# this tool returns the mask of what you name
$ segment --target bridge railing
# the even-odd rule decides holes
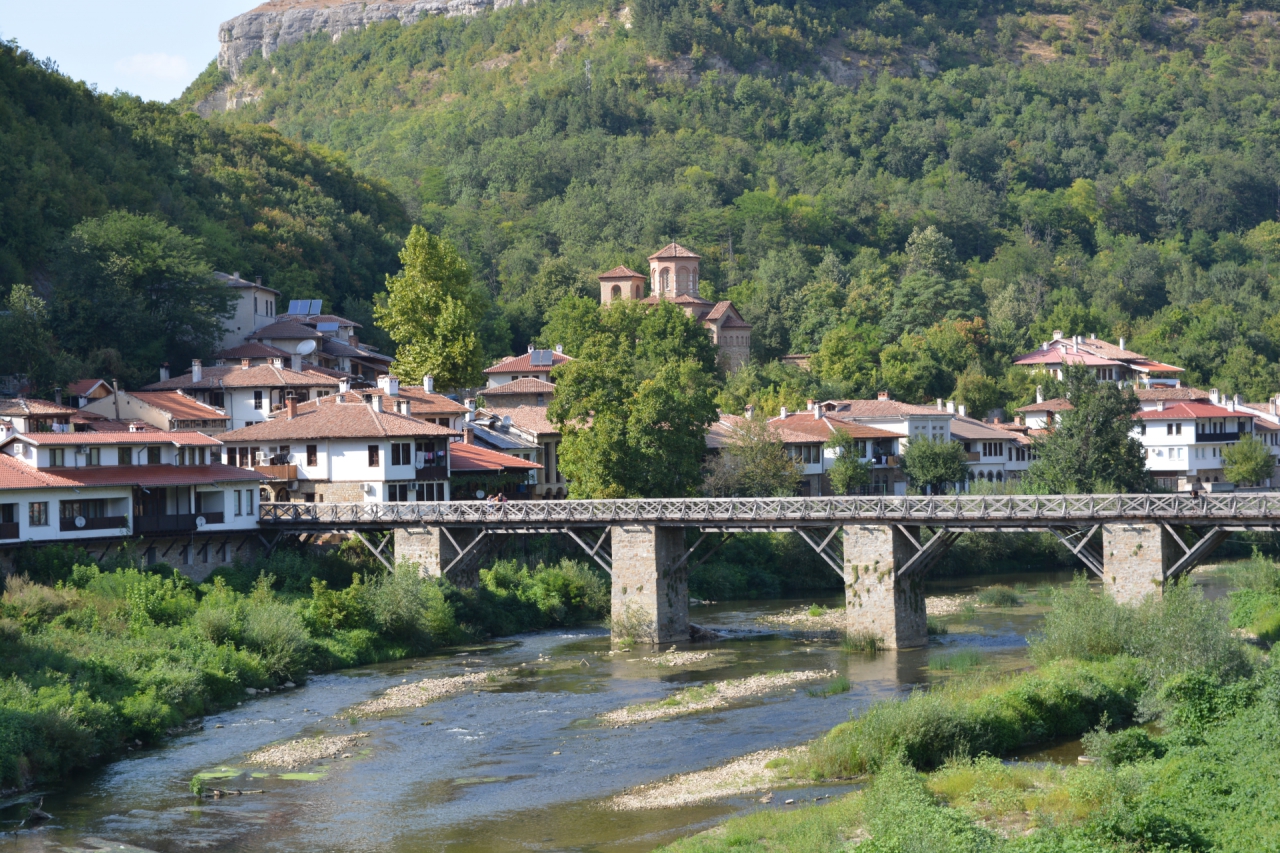
[[[527,501],[500,503],[473,501],[405,503],[260,503],[260,520],[263,524],[338,527],[350,525],[387,525],[550,526],[637,523],[761,525],[801,522],[1027,522],[1061,521],[1068,523],[1111,520],[1280,519],[1280,493],[1190,495],[1177,494],[941,496],[777,498],[717,498]]]

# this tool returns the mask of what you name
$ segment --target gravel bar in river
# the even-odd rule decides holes
[[[389,710],[420,707],[428,703],[485,683],[508,673],[508,669],[501,669],[440,678],[432,678],[391,688],[375,699],[362,703],[339,715],[367,716]]]
[[[768,767],[769,762],[791,755],[795,750],[768,749],[740,757],[720,766],[684,774],[633,788],[607,801],[606,807],[618,811],[657,809],[686,806],[719,798],[764,790],[785,782],[778,772]]]
[[[258,750],[248,755],[246,761],[250,764],[279,767],[286,767],[292,769],[326,759],[336,757],[356,744],[359,739],[368,737],[367,731],[350,735],[299,739]]]
[[[800,683],[838,677],[836,670],[810,670],[807,671],[772,673],[688,688],[656,702],[630,706],[602,714],[601,719],[614,724],[625,725],[709,710],[724,706],[735,700],[762,695]]]

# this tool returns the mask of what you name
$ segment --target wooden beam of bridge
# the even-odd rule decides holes
[[[951,496],[780,498],[717,498],[556,501],[377,503],[260,503],[260,521],[263,526],[303,531],[430,525],[484,528],[491,533],[560,531],[573,527],[637,524],[695,527],[707,530],[757,530],[805,527],[829,527],[834,524],[921,524],[953,531],[976,530],[1041,530],[1066,524],[1078,527],[1112,521],[1152,522],[1176,525],[1209,525],[1223,530],[1280,529],[1280,492],[1191,496],[1179,494]]]

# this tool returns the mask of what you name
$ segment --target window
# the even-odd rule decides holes
[[[1140,435],[1146,436],[1147,432],[1147,425],[1145,421],[1140,423],[1139,428]]]
[[[368,467],[378,467],[380,463],[379,458],[379,445],[368,445]]]
[[[29,505],[29,526],[36,527],[48,526],[49,522],[48,506],[48,502],[31,502]]]
[[[216,408],[220,408],[221,409],[225,407],[225,399],[224,392],[220,391],[216,391],[208,393],[208,404]]]
[[[314,467],[318,465],[318,445],[306,445],[306,465],[309,467]]]
[[[234,490],[234,516],[242,516],[242,492],[239,490]]]
[[[249,448],[245,447],[240,447],[238,450],[238,467],[247,468],[251,466],[251,461]]]
[[[157,446],[150,446],[146,448],[148,466],[149,465],[157,465],[161,464],[161,448]]]
[[[84,500],[60,501],[60,519],[73,519],[77,517],[92,518],[100,518],[106,516],[106,499],[88,499]]]
[[[1182,424],[1178,422],[1175,426],[1175,435],[1181,435],[1181,428]]]
[[[263,392],[260,390],[255,390],[252,407],[256,410],[261,410],[263,402]]]
[[[1171,423],[1166,424],[1167,430],[1166,434],[1170,436],[1174,435],[1173,426],[1175,426]]]
[[[117,465],[122,466],[129,466],[133,464],[132,448],[126,447],[119,447],[117,450]]]
[[[251,489],[245,489],[245,515],[252,515],[254,511],[253,507],[254,501],[254,491]]]
[[[65,465],[65,448],[53,448],[49,450],[49,465],[52,467],[60,467]]]
[[[391,445],[391,465],[412,465],[414,461],[410,443],[405,443],[393,442]],[[375,463],[371,461],[371,465]]]
[[[86,458],[86,465],[91,466],[101,466],[101,448],[97,447],[91,447],[87,449]]]

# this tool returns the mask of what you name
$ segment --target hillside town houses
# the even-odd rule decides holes
[[[484,371],[485,386],[459,397],[437,393],[430,375],[407,381],[389,374],[391,358],[358,341],[359,323],[325,312],[319,300],[296,300],[282,312],[277,291],[235,274],[218,276],[236,295],[221,349],[209,365],[198,359],[180,376],[163,367],[158,381],[135,391],[99,379],[78,380],[50,401],[0,396],[0,563],[19,545],[69,541],[106,549],[131,540],[145,562],[167,561],[193,572],[252,554],[262,543],[256,522],[261,502],[388,502],[565,499],[570,487],[559,465],[561,432],[546,414],[556,390],[554,369],[573,360],[560,345],[502,359]],[[1042,397],[1005,418],[1001,412],[974,413],[941,398],[930,405],[902,402],[883,391],[873,400],[824,400],[765,418],[801,472],[800,495],[831,495],[830,471],[838,456],[832,441],[843,437],[872,472],[864,494],[905,495],[909,486],[901,456],[914,440],[961,442],[968,466],[967,482],[1008,483],[1023,477],[1033,459],[1033,440],[1053,428],[1071,403]],[[1256,404],[1181,385],[1177,369],[1096,337],[1055,337],[1014,363],[1057,379],[1068,364],[1087,364],[1101,381],[1131,385],[1141,405],[1132,427],[1159,488],[1225,490],[1223,450],[1246,435],[1258,436],[1280,457],[1280,397]],[[750,329],[730,302],[711,303],[697,294],[699,256],[673,243],[651,256],[648,276],[620,267],[601,275],[601,301],[673,301],[705,326],[727,371],[740,368],[749,358]],[[707,434],[707,453],[724,452],[755,412],[722,415]]]

